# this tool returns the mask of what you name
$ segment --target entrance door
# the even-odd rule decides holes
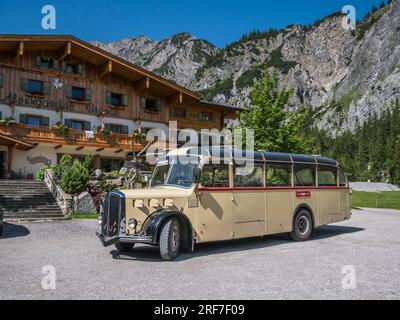
[[[221,240],[227,240],[232,239],[232,192],[229,188],[229,166],[224,164],[220,165],[205,165],[203,168],[201,178],[201,188],[199,188],[200,195],[199,212],[199,224],[198,228],[199,232],[199,238],[200,242],[216,241]]]
[[[232,195],[233,199],[233,228],[234,238],[242,238],[263,235],[266,233],[266,191],[263,189],[264,185],[264,164],[256,164],[253,166],[235,166],[234,171],[234,186]]]

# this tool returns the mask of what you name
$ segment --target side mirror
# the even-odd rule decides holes
[[[195,168],[194,171],[194,180],[195,184],[199,184],[200,182],[201,173],[201,169],[199,168]]]

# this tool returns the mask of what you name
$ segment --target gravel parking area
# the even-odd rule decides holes
[[[158,249],[147,246],[137,246],[132,253],[120,255],[113,247],[104,248],[94,234],[98,222],[94,220],[78,220],[54,222],[6,224],[5,233],[0,240],[0,299],[400,299],[400,211],[389,210],[366,209],[362,211],[355,211],[350,221],[323,227],[317,230],[312,240],[304,243],[291,243],[286,235],[271,236],[260,239],[249,239],[231,242],[198,245],[194,253],[184,252],[176,262],[162,262],[159,257]],[[46,265],[54,266],[56,274],[56,290],[46,290],[42,289],[42,268]],[[349,271],[355,275],[352,288],[342,285],[350,283],[342,280]]]

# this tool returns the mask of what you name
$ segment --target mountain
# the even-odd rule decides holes
[[[380,114],[394,101],[400,97],[400,0],[393,0],[388,4],[372,12],[359,22],[355,31],[347,30],[341,25],[344,17],[341,13],[335,13],[308,26],[292,25],[285,29],[251,33],[222,49],[216,47],[206,40],[198,39],[187,33],[178,34],[161,41],[154,41],[144,37],[123,40],[111,43],[92,42],[97,46],[202,94],[208,100],[235,105],[248,105],[251,91],[255,80],[261,77],[263,70],[274,67],[279,71],[282,84],[294,89],[294,97],[290,109],[294,110],[303,105],[312,108],[317,126],[329,129],[332,134],[336,134],[346,129],[354,130],[358,123],[362,124],[374,113]]]

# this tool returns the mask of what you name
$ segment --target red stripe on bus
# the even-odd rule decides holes
[[[322,186],[318,187],[232,187],[234,188],[227,187],[203,188],[199,188],[198,191],[262,191],[271,190],[269,191],[278,190],[293,190],[291,191],[298,190],[348,190],[351,188],[347,187],[325,186]]]

